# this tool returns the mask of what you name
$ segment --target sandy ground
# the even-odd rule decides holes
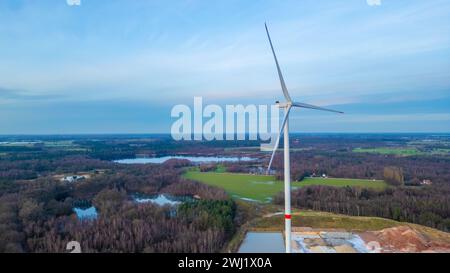
[[[389,228],[378,231],[360,233],[361,238],[367,243],[374,242],[378,243],[381,251],[379,252],[422,253],[426,253],[441,252],[450,253],[450,243],[445,242],[432,239],[418,231],[408,226],[399,226],[397,227]]]
[[[443,252],[450,253],[450,243],[434,240],[429,238],[425,235],[409,226],[400,226],[389,228],[378,231],[356,232],[349,232],[344,230],[300,228],[295,228],[292,236],[293,244],[293,252],[302,253],[412,253]]]
[[[367,253],[371,251],[366,245],[366,244],[358,234],[350,232],[338,230],[327,230],[319,229],[321,230],[307,229],[297,229],[292,235],[293,245],[293,252],[300,253]]]

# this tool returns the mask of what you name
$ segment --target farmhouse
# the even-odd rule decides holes
[[[428,179],[424,179],[421,183],[421,185],[432,185],[432,181]]]

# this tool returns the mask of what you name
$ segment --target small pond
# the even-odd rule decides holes
[[[97,218],[98,214],[96,208],[93,206],[85,208],[79,207],[75,207],[73,210],[76,214],[79,220],[93,220]]]
[[[284,240],[281,232],[248,232],[238,252],[241,253],[284,253],[285,249]]]

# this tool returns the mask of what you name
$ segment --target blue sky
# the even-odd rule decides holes
[[[81,6],[69,6],[65,0],[1,0],[0,5],[0,134],[131,133],[168,133],[173,120],[170,116],[171,106],[181,103],[192,105],[194,96],[202,96],[205,103],[268,104],[282,98],[274,64],[264,30],[264,21],[268,22],[285,78],[292,97],[299,101],[337,108],[346,112],[343,117],[309,111],[293,111],[291,130],[301,132],[450,132],[450,0],[382,0],[380,6],[370,6],[363,0],[330,1],[326,0],[265,1],[209,0],[160,1],[128,0],[81,0]]]

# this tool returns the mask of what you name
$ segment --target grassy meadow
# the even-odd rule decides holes
[[[204,172],[194,171],[190,170],[184,174],[185,178],[201,182],[206,184],[223,188],[232,196],[238,198],[265,202],[270,200],[271,197],[284,190],[284,185],[283,181],[276,181],[275,176],[259,175],[243,174],[220,172]],[[349,186],[356,187],[364,187],[378,189],[382,189],[386,187],[385,181],[378,181],[355,179],[327,178],[306,178],[300,182],[296,181],[291,183],[293,188],[297,188],[306,186],[319,185],[341,187]]]

